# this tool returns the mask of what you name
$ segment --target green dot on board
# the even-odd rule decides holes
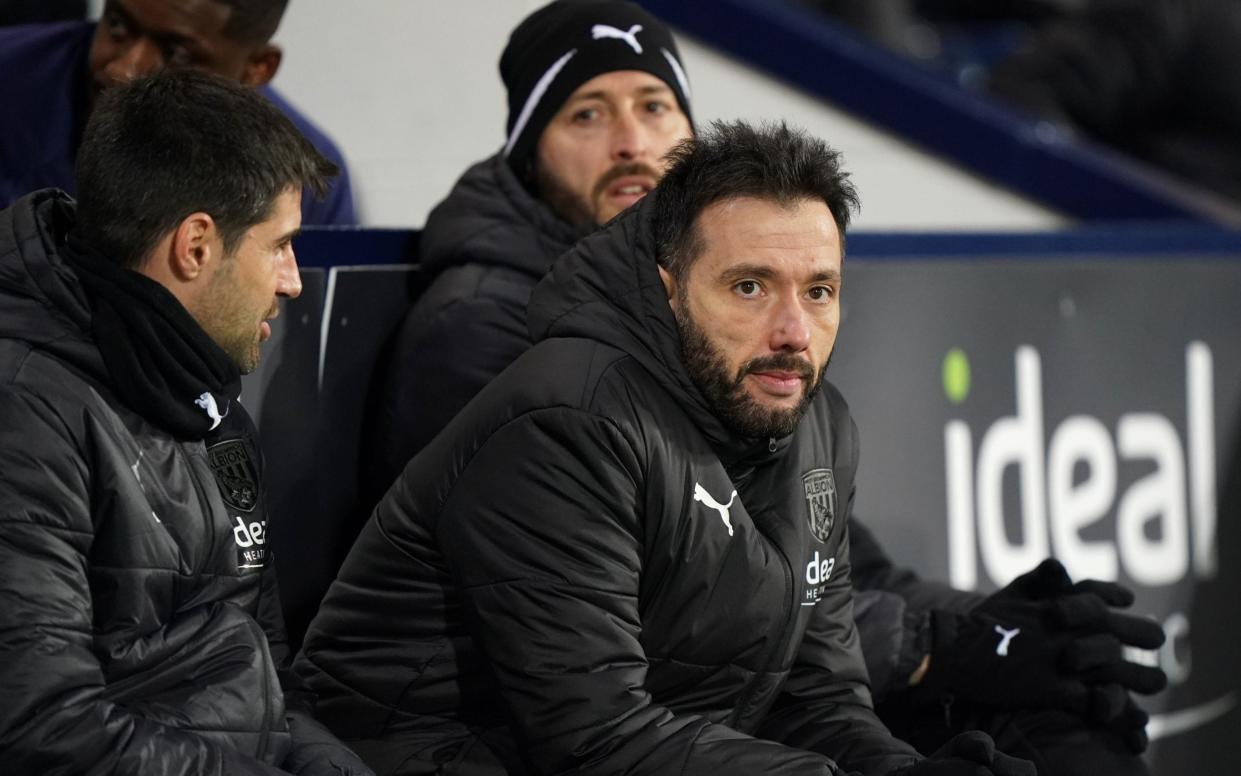
[[[965,400],[969,393],[971,376],[968,358],[960,348],[952,348],[945,356],[942,367],[942,377],[945,394],[952,403],[958,404]]]

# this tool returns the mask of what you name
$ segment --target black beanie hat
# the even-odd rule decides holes
[[[674,39],[666,26],[635,3],[616,0],[556,0],[532,13],[515,28],[500,59],[500,72],[508,93],[507,141],[504,150],[511,168],[522,178],[544,128],[578,86],[601,74],[621,70],[641,70],[660,78],[671,88],[683,113],[692,121],[689,104],[689,88]]]

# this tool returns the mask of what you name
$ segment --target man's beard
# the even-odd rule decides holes
[[[616,165],[603,174],[595,184],[588,200],[577,193],[543,165],[535,163],[533,167],[533,179],[538,196],[547,203],[552,210],[573,226],[599,226],[595,204],[608,186],[620,178],[632,175],[645,175],[656,181],[662,176],[657,170],[643,163],[624,163]]]
[[[791,353],[781,353],[749,360],[742,365],[735,376],[729,375],[724,356],[688,312],[687,300],[682,299],[679,306],[683,313],[677,317],[683,358],[692,380],[705,397],[711,409],[730,431],[744,437],[786,437],[794,431],[820,387],[827,364],[816,373],[809,362]],[[748,374],[773,370],[795,373],[803,378],[803,394],[797,406],[787,409],[767,407],[753,399],[742,384]]]

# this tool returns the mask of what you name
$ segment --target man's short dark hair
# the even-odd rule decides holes
[[[319,153],[280,110],[254,90],[215,75],[188,69],[170,69],[104,91],[85,129],[77,160],[78,219],[82,235],[107,256],[127,267],[136,268],[163,236],[194,212],[206,212],[213,218],[229,254],[249,228],[269,218],[277,198],[287,189],[309,187],[321,197],[338,168]]]
[[[223,31],[225,35],[234,40],[246,43],[265,43],[275,34],[289,0],[215,0],[233,9]]]
[[[859,207],[857,193],[840,166],[840,155],[821,140],[781,123],[755,127],[745,122],[716,122],[695,138],[685,140],[669,153],[670,167],[654,192],[653,226],[658,262],[680,281],[703,246],[696,222],[703,210],[715,202],[741,197],[754,197],[789,206],[805,199],[824,201],[836,222],[843,243],[851,213]]]

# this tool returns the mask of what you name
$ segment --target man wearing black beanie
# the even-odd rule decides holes
[[[367,511],[415,453],[431,440],[485,384],[531,345],[524,315],[531,291],[556,258],[580,238],[643,197],[662,177],[666,152],[693,134],[687,78],[671,31],[637,4],[612,0],[558,0],[536,10],[514,29],[498,65],[509,96],[505,143],[498,153],[470,168],[428,218],[421,240],[421,263],[429,285],[405,319],[393,355],[370,446],[377,459],[368,466]]]

